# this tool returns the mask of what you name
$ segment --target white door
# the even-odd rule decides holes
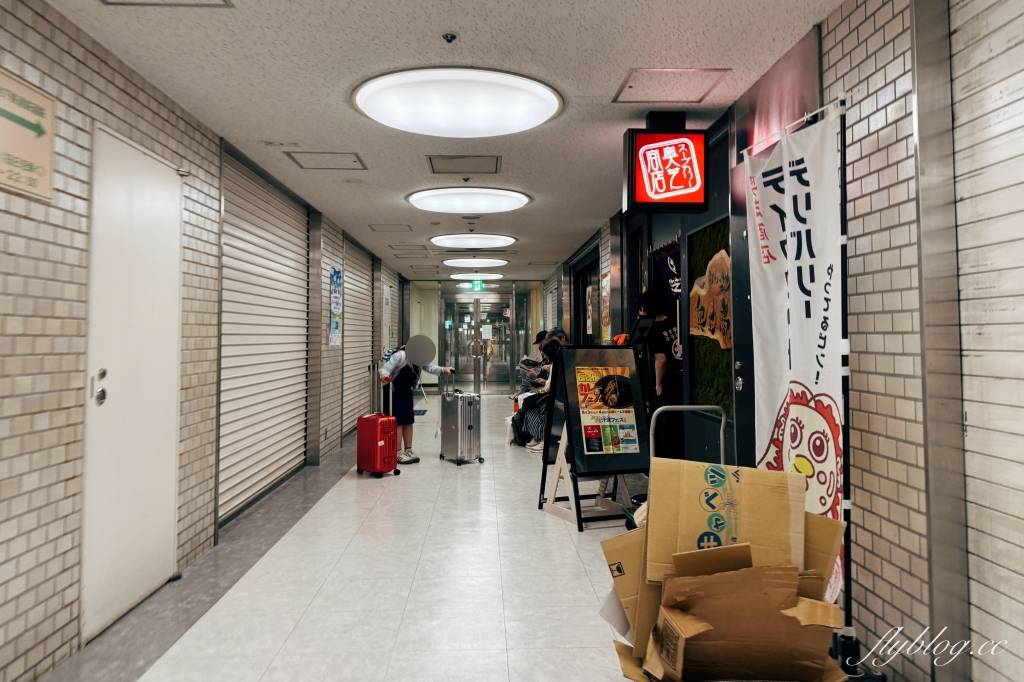
[[[89,274],[83,500],[82,583],[82,634],[86,642],[167,581],[176,569],[176,510],[179,388],[180,287],[182,183],[174,167],[98,128],[94,140]]]

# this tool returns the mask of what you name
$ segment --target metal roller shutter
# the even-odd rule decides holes
[[[307,403],[308,221],[307,212],[229,156],[224,158],[224,208],[222,245],[222,289],[220,418],[218,506],[220,518],[224,519],[305,461],[305,424]]]
[[[1024,385],[1024,352],[1021,348],[1024,275],[1024,143],[1024,4],[1017,2],[972,2],[950,2],[952,98],[963,386],[964,432],[972,638],[979,642],[987,639],[1019,641],[1024,637],[1024,600],[1018,586],[1024,581],[1024,473],[1019,449],[1024,436],[1020,391]],[[1020,650],[1007,655],[974,657],[972,680],[1020,680],[1023,669]]]
[[[344,298],[343,304],[344,360],[343,421],[345,432],[355,427],[357,417],[370,411],[370,379],[368,367],[374,358],[372,343],[373,307],[372,294],[372,257],[346,238],[343,286]]]

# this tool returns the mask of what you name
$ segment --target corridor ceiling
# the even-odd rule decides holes
[[[431,175],[426,155],[501,155],[500,174],[470,176],[469,186],[496,187],[525,192],[534,200],[521,210],[484,216],[473,226],[476,231],[513,235],[519,240],[501,273],[508,279],[543,279],[621,207],[622,132],[628,127],[643,127],[647,110],[687,110],[690,127],[705,128],[836,5],[840,0],[493,0],[232,0],[231,7],[173,6],[186,0],[142,0],[157,5],[105,4],[99,0],[49,0],[59,10],[176,101],[409,279],[438,279],[438,275],[415,275],[411,265],[438,264],[442,279],[455,270],[440,264],[446,256],[430,255],[430,236],[468,230],[461,216],[429,213],[413,208],[405,199],[413,191],[464,184],[460,175]],[[539,80],[558,90],[564,101],[563,111],[549,122],[523,133],[483,139],[450,139],[421,136],[384,127],[358,112],[351,103],[352,90],[367,79],[391,71],[427,66],[469,66],[509,71]],[[702,104],[684,106],[612,103],[631,68],[668,69],[732,69]],[[302,170],[285,152],[355,152],[367,170]],[[426,246],[426,258],[397,258],[392,245]],[[410,225],[411,232],[374,232],[369,225]],[[451,45],[441,38],[447,31],[459,35]]]

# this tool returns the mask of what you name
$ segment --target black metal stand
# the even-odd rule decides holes
[[[843,496],[842,513],[846,526],[843,546],[844,610],[844,626],[835,648],[840,665],[852,680],[877,681],[886,682],[885,673],[878,673],[857,664],[861,659],[861,648],[853,623],[852,570],[852,541],[850,465],[850,379],[847,281],[848,277],[848,251],[847,180],[846,176],[847,156],[847,94],[842,94],[839,99],[840,155],[840,224],[841,228],[840,251],[841,268],[842,368],[842,380],[843,415],[842,432],[843,454]]]

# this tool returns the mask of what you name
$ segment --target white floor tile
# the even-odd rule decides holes
[[[145,675],[144,682],[552,682],[621,680],[610,629],[597,615],[600,599],[612,585],[599,540],[621,533],[620,526],[577,532],[574,525],[536,509],[540,475],[539,456],[504,442],[505,397],[484,397],[483,455],[487,462],[459,466],[437,459],[440,442],[432,437],[438,420],[437,396],[427,400],[429,415],[418,418],[414,448],[423,461],[402,467],[402,475],[375,479],[349,472]]]

